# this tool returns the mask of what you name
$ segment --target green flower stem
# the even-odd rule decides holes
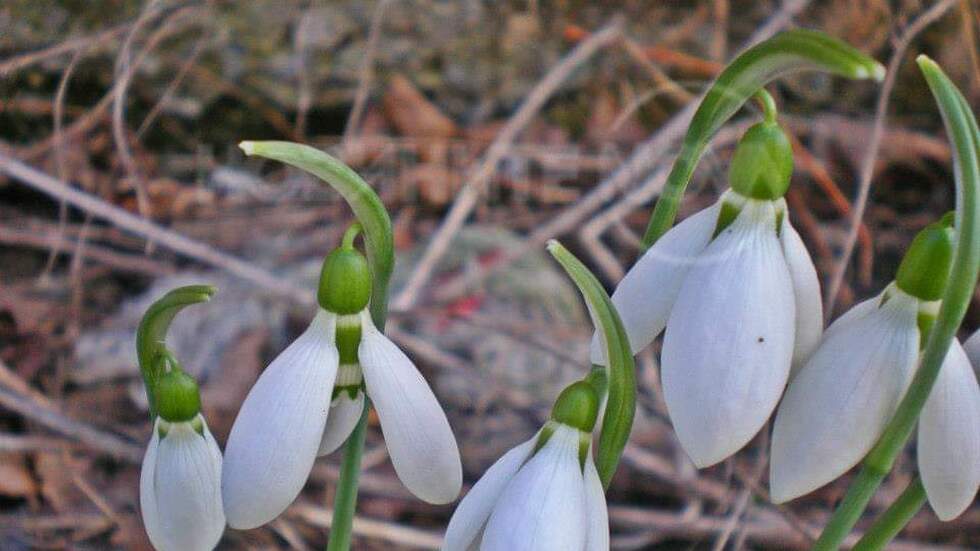
[[[334,501],[332,521],[326,551],[346,551],[350,550],[353,531],[353,519],[357,501],[361,461],[365,444],[366,432],[370,404],[370,400],[365,396],[364,406],[359,421],[345,444],[344,453],[339,475],[338,486]]]
[[[256,155],[281,161],[316,175],[340,193],[349,204],[364,232],[368,260],[372,275],[372,286],[370,308],[372,319],[377,328],[383,331],[386,321],[389,283],[394,267],[394,248],[390,217],[376,193],[357,173],[342,162],[324,152],[309,146],[290,142],[274,141],[245,141],[239,145],[247,155]],[[350,549],[353,519],[356,507],[361,459],[363,452],[370,401],[365,399],[364,409],[358,423],[345,445],[327,550],[332,551],[346,551]],[[357,231],[353,226],[345,233],[344,244],[352,244]]]
[[[169,356],[165,348],[166,335],[170,325],[177,313],[187,306],[208,301],[216,291],[216,287],[205,285],[190,285],[171,290],[148,308],[138,327],[136,337],[137,359],[146,390],[151,420],[157,416],[157,404],[156,387],[162,374],[164,362],[157,360],[162,355]]]
[[[846,44],[819,32],[799,29],[783,32],[747,50],[734,59],[717,78],[702,100],[691,122],[679,153],[652,215],[643,239],[644,248],[651,246],[672,226],[683,194],[705,148],[716,131],[752,96],[774,79],[786,73],[804,70],[820,70],[853,79],[882,79],[886,70],[882,65]],[[775,105],[764,105],[767,118],[775,114],[767,109]]]
[[[602,336],[607,358],[606,401],[596,460],[596,466],[604,488],[608,487],[615,472],[629,436],[635,413],[636,392],[635,364],[622,322],[604,289],[592,273],[573,255],[558,242],[552,239],[547,246],[548,250],[568,274],[584,297],[595,326]],[[588,381],[597,378],[590,373]]]
[[[957,239],[953,264],[938,316],[929,334],[919,367],[909,388],[878,442],[865,458],[862,469],[815,545],[814,551],[837,550],[863,513],[882,480],[892,469],[895,459],[902,450],[915,426],[917,419],[936,380],[948,349],[962,321],[973,294],[980,266],[980,170],[977,163],[980,156],[980,135],[976,120],[961,93],[936,64],[926,56],[919,56],[917,62],[940,108],[948,135],[954,146],[954,170],[957,187],[957,207],[955,225]]]
[[[372,271],[372,288],[371,311],[373,321],[378,328],[383,330],[387,312],[388,288],[394,265],[394,248],[390,217],[376,193],[358,174],[344,163],[324,152],[306,145],[282,141],[244,141],[239,146],[248,155],[255,155],[280,161],[312,173],[324,181],[341,194],[350,206],[364,231],[368,258]]]
[[[919,511],[926,502],[926,495],[924,487],[920,478],[916,477],[903,492],[900,496],[874,523],[864,534],[857,544],[853,547],[851,551],[877,551],[885,548]]]

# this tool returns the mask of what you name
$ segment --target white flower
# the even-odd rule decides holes
[[[728,190],[716,204],[683,221],[656,242],[622,280],[611,298],[621,316],[634,354],[644,348],[666,327],[662,359],[662,375],[666,406],[682,446],[697,466],[705,468],[730,456],[749,442],[770,417],[785,387],[792,366],[803,362],[818,342],[822,329],[822,310],[818,279],[812,262],[798,234],[789,222],[784,200],[753,200]],[[716,229],[720,220],[737,208],[737,216],[719,233]],[[598,339],[593,340],[593,362],[605,362]]]
[[[980,484],[980,388],[969,359],[958,341],[954,340],[947,354],[937,380],[921,413],[918,428],[918,467],[928,500],[939,518],[946,521],[956,518],[972,503]]]
[[[145,528],[151,542],[158,551],[209,551],[216,546],[224,530],[225,519],[222,507],[220,484],[222,464],[221,452],[202,417],[198,416],[187,422],[167,422],[157,417],[152,437],[143,460],[140,479],[140,503]]]
[[[443,551],[546,551],[550,550],[577,551],[604,551],[609,549],[608,519],[604,492],[589,449],[590,435],[564,424],[552,422],[553,434],[539,450],[534,451],[540,435],[512,449],[493,465],[462,500],[449,524],[443,545]]]
[[[395,470],[408,489],[429,503],[447,503],[458,495],[463,478],[457,445],[447,420],[432,391],[410,360],[374,326],[367,311],[342,317],[321,309],[307,330],[269,365],[246,397],[228,439],[222,489],[226,515],[232,528],[252,528],[270,521],[286,509],[303,488],[317,456],[332,452],[346,440],[360,417],[364,401],[361,384],[377,410]],[[337,347],[337,331],[361,331],[356,363],[339,364],[341,357]]]
[[[774,502],[781,503],[810,492],[837,478],[859,462],[875,443],[903,397],[914,374],[919,353],[920,333],[917,326],[918,314],[924,309],[933,309],[935,304],[921,301],[892,285],[877,297],[858,305],[831,325],[815,352],[790,383],[776,416],[772,438],[770,493]]]

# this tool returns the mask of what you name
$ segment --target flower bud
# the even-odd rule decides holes
[[[355,314],[363,310],[368,304],[371,293],[371,279],[369,267],[366,259],[362,253],[350,246],[345,245],[335,250],[325,259],[321,273],[318,292],[318,303],[327,311],[341,315]]]
[[[178,368],[172,368],[161,375],[156,387],[157,405],[159,416],[163,419],[170,422],[186,422],[194,418],[200,411],[200,395],[198,385],[192,377]]]
[[[592,432],[598,415],[599,398],[593,386],[586,381],[578,381],[565,388],[558,397],[553,407],[551,417],[555,421],[575,428],[584,432]]]
[[[788,188],[793,167],[792,149],[789,140],[777,123],[763,122],[751,127],[739,141],[732,159],[729,171],[730,186],[736,192],[746,197],[761,200],[774,200],[783,196]]]
[[[941,299],[950,273],[953,256],[955,234],[948,216],[941,221],[931,224],[917,234],[900,264],[896,277],[896,284],[903,291],[921,300],[932,301]]]

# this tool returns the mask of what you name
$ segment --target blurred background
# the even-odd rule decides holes
[[[214,302],[185,310],[171,329],[171,349],[203,383],[204,413],[222,446],[246,391],[269,360],[309,323],[320,261],[337,243],[352,216],[338,196],[301,172],[243,156],[236,145],[243,139],[286,139],[317,145],[344,159],[378,190],[393,216],[398,259],[388,332],[416,361],[441,398],[460,443],[467,484],[473,483],[499,455],[537,430],[558,390],[588,369],[589,320],[576,290],[542,249],[547,238],[558,237],[588,264],[610,291],[637,257],[640,236],[699,95],[733,54],[785,28],[804,25],[839,37],[896,69],[892,83],[851,82],[819,74],[791,75],[770,86],[796,147],[796,167],[787,202],[827,287],[836,270],[847,267],[832,315],[886,286],[914,233],[954,206],[950,152],[933,99],[911,61],[920,52],[937,59],[976,107],[980,101],[980,7],[973,1],[882,0],[641,2],[321,1],[87,1],[7,0],[0,4],[0,545],[2,549],[149,549],[138,512],[138,466],[151,430],[135,363],[134,329],[146,306],[173,286],[206,282],[220,287]],[[641,393],[634,433],[608,497],[615,549],[806,549],[846,487],[846,479],[779,508],[767,502],[766,434],[730,461],[698,473],[680,450],[665,416],[654,358],[657,346],[639,356]],[[411,497],[395,478],[374,418],[368,435],[355,549],[436,549],[454,507],[428,506]],[[315,549],[324,546],[340,453],[319,461],[303,494],[281,518],[259,530],[226,532],[222,549]],[[925,508],[890,549],[975,549],[980,547],[980,506],[943,524]],[[679,216],[704,208],[724,189],[733,142],[757,117],[750,105],[720,132],[698,170]],[[873,182],[853,254],[842,258],[862,172]],[[901,492],[915,469],[910,450],[870,507],[878,512]],[[980,321],[980,307],[969,312],[963,335]]]

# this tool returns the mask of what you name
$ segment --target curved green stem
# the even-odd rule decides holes
[[[885,69],[879,63],[844,43],[819,32],[799,29],[783,32],[747,50],[734,59],[717,78],[702,100],[691,122],[679,153],[649,222],[642,242],[645,247],[651,246],[672,226],[683,194],[705,148],[714,134],[745,102],[770,81],[786,73],[804,70],[819,70],[854,79],[883,79]]]
[[[622,322],[614,306],[598,280],[581,262],[558,242],[552,239],[547,246],[548,250],[563,268],[579,289],[585,299],[594,324],[601,334],[607,357],[606,402],[596,459],[596,466],[604,487],[608,487],[615,472],[629,436],[635,413],[636,391],[635,364]]]
[[[388,287],[394,267],[394,248],[390,217],[376,193],[356,172],[339,160],[322,151],[306,145],[282,141],[244,141],[239,145],[247,155],[255,155],[283,162],[312,173],[328,184],[344,197],[364,230],[367,255],[372,271],[372,297],[370,307],[373,321],[378,328],[383,330],[387,311]]]
[[[170,325],[177,313],[187,306],[208,301],[216,291],[215,287],[207,285],[190,285],[171,290],[149,307],[140,322],[136,335],[137,359],[146,390],[151,418],[155,418],[157,413],[156,384],[161,374],[161,362],[156,361],[159,356],[166,353],[165,346],[166,335]]]
[[[883,479],[891,470],[895,460],[907,441],[937,378],[948,349],[962,321],[973,294],[980,266],[980,134],[975,118],[961,93],[936,64],[925,56],[919,56],[917,62],[940,108],[948,135],[954,146],[954,171],[957,188],[957,205],[955,225],[957,239],[954,260],[940,310],[927,339],[919,367],[909,388],[879,440],[864,460],[862,469],[815,545],[814,550],[826,551],[838,549],[861,515]]]
[[[926,502],[926,495],[924,487],[920,478],[916,477],[903,492],[900,496],[872,525],[852,549],[852,551],[877,551],[885,548],[919,511]]]

